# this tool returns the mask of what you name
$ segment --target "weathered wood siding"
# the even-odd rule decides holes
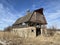
[[[36,13],[35,11],[30,20],[31,22],[35,22],[36,20]]]
[[[37,12],[33,12],[35,13],[33,14],[30,21],[40,23],[44,23],[44,16],[41,14]]]

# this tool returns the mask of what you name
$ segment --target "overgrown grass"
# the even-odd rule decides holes
[[[19,37],[19,36],[9,32],[0,32],[0,40],[6,40],[8,42],[5,42],[10,44],[8,45],[60,45],[60,34],[59,33],[55,33],[55,35],[49,37],[43,36],[39,36],[35,38],[31,39],[33,38],[27,38],[29,39]]]

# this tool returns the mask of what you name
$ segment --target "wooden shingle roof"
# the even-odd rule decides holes
[[[13,24],[19,24],[24,22],[28,22],[31,18],[34,12],[38,12],[42,14],[41,15],[39,19],[40,19],[40,20],[39,24],[41,22],[43,24],[47,24],[45,17],[45,15],[44,17],[42,10],[43,12],[43,8],[39,8],[41,9],[34,10],[33,13],[29,13],[26,15],[16,20],[17,21]],[[42,15],[43,15],[43,16],[42,17]]]
[[[30,18],[32,14],[32,13],[26,15],[25,16],[18,19],[16,21],[14,24],[19,24],[20,23],[27,22]]]

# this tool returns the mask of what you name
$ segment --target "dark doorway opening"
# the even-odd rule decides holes
[[[40,35],[41,33],[41,32],[40,28],[36,28],[36,36]]]

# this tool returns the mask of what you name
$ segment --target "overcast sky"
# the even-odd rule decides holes
[[[47,27],[49,27],[53,25],[54,25],[58,28],[60,28],[60,0],[0,0],[0,29],[4,29],[5,27],[10,26],[20,17],[25,15],[27,10],[30,9],[32,11],[39,8],[44,8],[44,14],[46,18],[48,25],[47,23]]]

